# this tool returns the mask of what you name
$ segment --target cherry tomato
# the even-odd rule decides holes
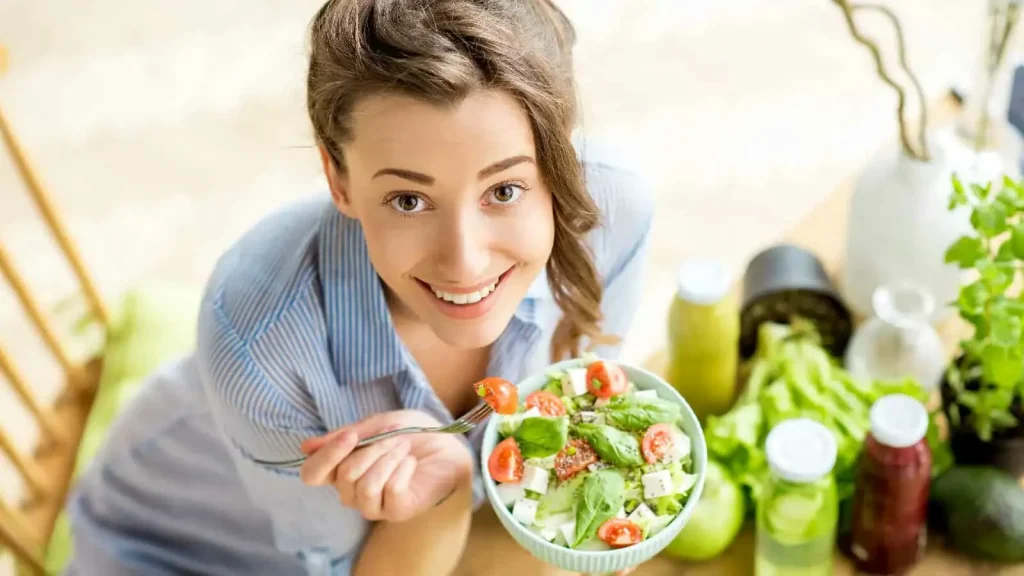
[[[537,408],[540,413],[545,416],[554,417],[561,416],[566,414],[566,410],[559,397],[547,391],[539,390],[528,395],[525,401],[526,408]]]
[[[607,544],[615,548],[620,548],[636,544],[642,541],[643,537],[641,528],[636,524],[628,519],[618,518],[612,518],[603,523],[598,530],[598,537]]]
[[[608,398],[626,392],[628,384],[628,379],[624,371],[615,363],[600,360],[592,363],[588,366],[586,377],[587,387],[591,393],[600,398]]]
[[[514,438],[510,436],[498,444],[494,449],[488,459],[488,472],[496,482],[517,482],[522,479],[524,470],[524,461],[520,450]]]
[[[569,479],[592,464],[598,462],[598,455],[585,439],[574,439],[569,442],[567,446],[560,451],[556,457],[554,467],[558,479],[562,481]]]
[[[648,428],[643,437],[642,442],[642,452],[645,459],[648,463],[654,463],[659,461],[667,455],[676,441],[676,433],[673,429],[672,425],[665,423],[659,423]]]
[[[489,377],[478,382],[474,385],[478,395],[484,399],[498,414],[508,415],[515,414],[518,406],[518,391],[514,384],[506,380],[495,377]]]

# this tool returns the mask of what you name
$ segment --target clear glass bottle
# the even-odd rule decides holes
[[[973,155],[971,173],[966,175],[970,179],[985,181],[1001,178],[1003,174],[1013,177],[1018,176],[1022,147],[1021,136],[1007,118],[1014,69],[1017,63],[1012,53],[1014,33],[1019,26],[1024,5],[1020,0],[986,0],[978,6],[984,6],[985,15],[976,36],[980,41],[978,60],[973,68],[975,74],[957,118],[956,133],[964,145]]]
[[[767,438],[765,448],[771,474],[756,511],[757,517],[755,563],[755,576],[828,576],[832,574],[833,560],[838,519],[838,497],[832,471],[837,457],[837,447],[833,434],[820,423],[806,418],[796,418],[781,422],[772,429]]]
[[[845,354],[845,366],[853,375],[864,378],[885,379],[913,378],[927,391],[934,391],[940,383],[947,360],[944,345],[938,333],[929,321],[934,312],[935,300],[927,290],[915,283],[903,282],[896,284],[881,286],[875,290],[872,300],[875,315],[855,331]]]
[[[685,398],[702,421],[709,415],[722,414],[730,408],[734,400],[739,356],[740,313],[737,295],[731,292],[730,277],[723,264],[716,260],[686,260],[679,268],[677,291],[669,311],[668,330],[670,356],[667,379]]]

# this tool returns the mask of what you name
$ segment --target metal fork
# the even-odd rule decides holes
[[[493,408],[486,402],[482,402],[458,419],[447,425],[434,427],[413,426],[388,431],[367,437],[360,440],[355,447],[357,449],[382,440],[402,435],[421,433],[440,433],[463,434],[468,432],[487,419],[493,412]],[[300,467],[308,457],[304,456],[296,459],[281,461],[271,461],[255,459],[255,463],[272,468],[291,468]]]

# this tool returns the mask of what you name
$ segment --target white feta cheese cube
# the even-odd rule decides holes
[[[609,398],[597,398],[594,404],[594,408],[602,408],[606,406],[610,403],[611,399]]]
[[[588,392],[586,381],[586,368],[575,368],[567,370],[567,377],[562,379],[562,390],[564,396],[574,397],[584,394]]]
[[[628,519],[632,521],[644,521],[652,519],[656,516],[652,510],[644,503],[642,503],[628,515]]]
[[[635,397],[640,398],[657,399],[659,398],[658,394],[656,390],[639,390],[635,392]]]
[[[605,425],[606,423],[606,419],[604,414],[597,414],[597,415],[593,423],[599,425]]]
[[[511,483],[501,483],[497,484],[496,489],[499,498],[506,507],[512,506],[516,501],[525,496],[525,490],[520,482],[513,482]]]
[[[517,521],[524,525],[529,526],[534,523],[538,507],[538,501],[523,497],[516,501],[513,508],[513,515]]]
[[[554,454],[544,458],[531,458],[526,460],[525,464],[548,470],[553,470],[557,454]]]
[[[614,517],[622,519],[627,517],[624,507],[620,507],[620,508]]]
[[[674,492],[671,474],[666,469],[644,474],[641,479],[644,489],[644,499],[652,499],[671,494]]]
[[[673,436],[673,440],[669,452],[665,455],[664,460],[668,462],[673,462],[685,458],[690,454],[691,448],[691,441],[687,435],[677,432]]]
[[[580,411],[579,414],[580,420],[583,422],[594,422],[598,415],[596,412],[587,410],[585,411]]]
[[[542,494],[547,492],[549,477],[549,472],[545,469],[530,465],[524,465],[523,476],[521,483],[525,489]]]
[[[573,521],[562,525],[559,529],[562,535],[566,542],[570,545],[574,542],[575,538],[575,531],[576,525],[575,521]]]

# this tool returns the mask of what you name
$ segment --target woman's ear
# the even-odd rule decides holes
[[[348,191],[348,178],[346,174],[342,173],[323,144],[319,144],[318,147],[325,176],[328,182],[332,199],[339,210],[346,216],[350,218],[356,219],[355,210],[353,209]]]

